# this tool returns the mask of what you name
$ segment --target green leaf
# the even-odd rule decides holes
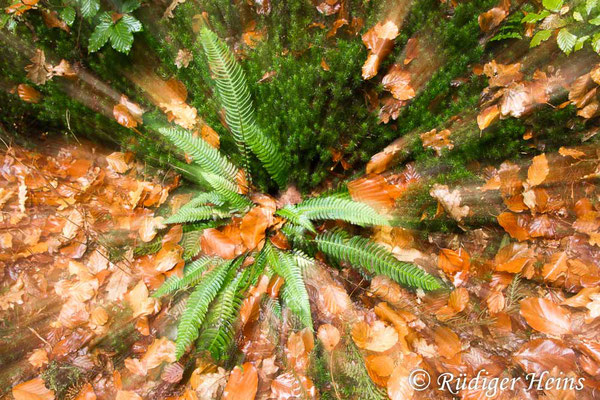
[[[212,266],[216,267],[225,264],[230,264],[232,261],[224,260],[218,257],[208,256],[203,256],[186,265],[184,269],[184,274],[183,278],[173,275],[166,280],[152,296],[153,297],[158,298],[182,289],[195,285],[203,279],[202,274]]]
[[[548,10],[556,12],[560,10],[563,5],[563,0],[543,0],[543,6]]]
[[[542,12],[538,14],[534,13],[530,13],[524,16],[521,21],[523,23],[534,23],[544,19],[545,18],[550,15],[550,11],[544,10]]]
[[[98,0],[78,0],[79,6],[80,4],[80,9],[81,13],[84,18],[91,18],[95,16],[99,10],[100,8],[100,4]]]
[[[600,25],[600,15],[588,21],[588,23],[589,23],[596,26]]]
[[[126,54],[130,51],[133,41],[133,35],[129,28],[127,24],[123,22],[123,18],[109,30],[109,36],[112,48],[118,51]]]
[[[112,19],[108,13],[105,12],[100,15],[100,23],[96,27],[94,31],[90,36],[89,41],[88,52],[95,52],[102,48],[109,39],[110,32],[112,27]]]
[[[569,55],[572,51],[577,41],[577,37],[569,32],[566,28],[562,28],[559,32],[557,36],[557,43],[559,47],[565,54]]]
[[[210,304],[221,289],[231,268],[238,269],[242,259],[240,259],[234,263],[226,263],[216,267],[210,272],[203,277],[187,300],[186,309],[182,315],[178,324],[176,344],[176,358],[179,359],[185,352],[188,346],[197,338],[199,334],[198,330],[202,323],[206,314]]]
[[[128,14],[124,14],[126,15],[123,15],[119,22],[125,24],[128,28],[130,32],[138,32],[142,31],[143,28],[141,22],[134,17]]]
[[[593,9],[597,6],[598,2],[598,0],[587,0],[585,4],[585,8],[587,15],[589,15]]]
[[[2,13],[0,15],[0,29],[4,28],[7,24],[11,18],[11,16],[10,14]]]
[[[241,154],[244,169],[249,173],[248,149],[252,151],[261,162],[270,175],[280,187],[285,186],[287,179],[287,164],[275,142],[269,137],[257,126],[254,115],[254,108],[244,73],[227,46],[211,31],[204,26],[200,32],[200,40],[208,61],[216,87],[219,100],[225,111],[225,119]]]
[[[129,13],[135,10],[141,6],[141,4],[139,0],[126,0],[121,7],[121,13]]]
[[[573,14],[573,16],[574,20],[579,22],[583,21],[583,17],[580,12],[576,11]]]
[[[597,33],[593,36],[591,45],[594,50],[595,51],[600,54],[600,32],[598,33]]]
[[[549,39],[553,31],[549,30],[541,30],[536,33],[533,37],[530,43],[530,48],[536,47],[540,45],[543,42]]]
[[[329,232],[316,236],[315,241],[320,251],[339,262],[344,262],[354,267],[360,267],[372,274],[384,275],[401,284],[428,290],[434,290],[442,287],[438,279],[413,264],[399,261],[394,255],[385,248],[369,239],[358,236],[350,237],[341,232]]]
[[[69,26],[71,26],[74,22],[76,16],[76,12],[74,8],[72,7],[65,7],[60,13],[60,18]]]
[[[586,35],[578,38],[576,43],[574,47],[574,51],[578,51],[582,49],[586,41],[589,40],[590,36],[588,35]]]

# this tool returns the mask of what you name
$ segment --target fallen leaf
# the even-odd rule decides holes
[[[545,154],[541,154],[533,158],[532,163],[528,170],[528,177],[527,181],[530,186],[536,186],[544,182],[549,172],[549,168],[547,159]]]
[[[403,365],[397,365],[388,380],[387,385],[387,394],[391,400],[408,400],[413,398],[414,391],[413,386],[409,379],[410,373]]]
[[[106,161],[111,169],[118,173],[124,173],[131,169],[133,165],[128,162],[128,157],[125,153],[119,152],[114,152],[106,157]]]
[[[35,378],[33,379],[19,384],[12,388],[12,394],[15,400],[53,400],[55,397],[53,391],[46,388],[44,381],[40,378]]]
[[[357,346],[360,348],[376,352],[383,352],[394,346],[398,341],[398,334],[394,328],[387,326],[382,321],[375,321],[373,326],[369,326],[366,322],[362,321],[353,326],[351,333],[353,339]]]
[[[575,352],[564,344],[563,342],[555,339],[534,339],[524,344],[518,351],[513,354],[513,359],[528,373],[542,374],[545,371],[549,371],[555,367],[564,372],[569,372],[576,369],[576,359]]]
[[[327,311],[333,315],[337,315],[342,313],[347,310],[351,303],[351,301],[348,295],[345,290],[336,285],[328,285],[322,288],[323,303]]]
[[[480,130],[483,130],[499,119],[500,115],[500,107],[496,104],[486,108],[478,114],[477,119],[478,126]]]
[[[318,328],[317,336],[322,343],[326,351],[330,352],[336,347],[340,340],[340,333],[338,329],[334,326],[329,324],[323,324]]]
[[[388,380],[394,369],[394,361],[390,356],[386,355],[370,355],[365,358],[365,364],[367,371],[373,382],[378,385],[384,387],[387,385]]]
[[[193,60],[193,54],[187,49],[179,49],[175,59],[175,64],[177,67],[179,69],[188,67],[189,63]]]
[[[25,102],[32,103],[37,103],[42,99],[42,94],[32,87],[26,84],[19,84],[17,87],[17,93],[20,99]]]
[[[141,279],[138,283],[125,297],[133,312],[133,319],[142,316],[151,315],[159,311],[160,304],[156,298],[149,297],[149,292],[146,286]]]
[[[488,11],[483,13],[479,15],[478,19],[479,25],[482,31],[487,33],[492,29],[496,27],[507,17],[508,13],[507,11],[500,7],[494,7]]]
[[[459,338],[453,331],[448,328],[440,326],[435,329],[433,335],[439,354],[443,357],[450,359],[452,358],[461,351],[461,343]]]
[[[391,52],[394,43],[393,40],[399,35],[399,28],[393,21],[389,20],[384,23],[379,22],[365,33],[362,37],[362,40],[366,47],[370,50],[367,59],[362,68],[362,77],[366,80],[370,79],[377,74],[381,61]]]
[[[457,312],[463,311],[466,307],[469,301],[469,294],[466,288],[458,288],[453,290],[449,297],[448,301],[448,305]]]
[[[415,97],[415,91],[411,85],[411,75],[409,71],[405,70],[398,64],[394,64],[383,78],[382,82],[384,89],[389,91],[392,93],[393,97],[399,100],[408,100]]]
[[[237,255],[235,242],[227,236],[218,230],[213,228],[209,228],[204,230],[201,237],[201,244],[203,252],[208,255],[217,255],[226,259],[232,259]]]
[[[246,363],[241,366],[236,366],[232,371],[223,393],[223,400],[254,400],[257,391],[258,383],[258,377],[256,367],[251,363]]]
[[[470,209],[468,206],[461,206],[461,195],[459,189],[454,189],[451,193],[447,185],[443,185],[435,183],[430,191],[430,195],[441,203],[444,208],[452,218],[459,222],[464,218],[469,215]]]
[[[521,301],[521,305],[520,314],[527,322],[531,327],[540,332],[555,336],[560,336],[571,332],[571,316],[568,310],[560,306],[549,300],[535,297],[531,297]]]
[[[439,132],[435,128],[430,131],[422,134],[421,133],[420,137],[423,143],[423,148],[432,148],[435,152],[438,158],[441,154],[442,149],[453,149],[454,145],[450,139],[451,130],[445,129]]]

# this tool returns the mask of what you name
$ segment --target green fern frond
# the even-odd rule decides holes
[[[200,32],[200,40],[207,58],[216,86],[218,95],[225,112],[226,123],[231,131],[243,159],[244,168],[249,172],[248,147],[263,164],[265,168],[277,183],[281,186],[285,185],[287,174],[287,168],[279,150],[273,141],[260,130],[255,122],[253,106],[245,76],[243,71],[226,45],[211,31],[204,26]]]
[[[211,206],[201,206],[197,207],[181,207],[177,212],[177,213],[168,218],[165,222],[169,224],[183,223],[200,221],[212,219],[228,218],[232,215],[229,210]]]
[[[234,183],[218,175],[208,172],[201,172],[202,178],[229,204],[233,207],[242,210],[249,208],[253,204],[250,200],[243,196],[237,193],[237,185]]]
[[[289,205],[278,212],[278,214],[296,224],[310,229],[305,220],[343,220],[360,226],[389,225],[389,221],[367,204],[351,200],[342,196],[335,195],[333,196],[321,197],[309,199],[297,205]]]
[[[232,163],[215,148],[210,145],[203,139],[199,137],[194,137],[189,131],[177,126],[171,126],[167,127],[161,127],[157,130],[173,143],[177,148],[191,157],[193,161],[207,171],[227,178],[233,181],[235,181],[238,170]]]
[[[182,257],[186,262],[197,256],[201,252],[201,247],[200,238],[204,230],[196,230],[194,231],[184,232],[180,244],[183,248],[183,253]]]
[[[277,211],[276,214],[288,220],[288,221],[313,233],[316,233],[316,230],[314,226],[307,216],[302,214],[296,207],[297,206],[289,205]]]
[[[198,342],[198,348],[209,351],[214,359],[218,361],[223,359],[229,349],[235,333],[234,325],[246,291],[248,287],[249,269],[245,269],[244,271],[238,272],[237,276],[227,284],[214,301],[204,323]]]
[[[180,278],[174,275],[167,279],[152,296],[153,297],[157,298],[173,292],[197,284],[202,278],[202,274],[211,266],[218,266],[229,262],[218,257],[210,256],[203,256],[198,259],[186,265],[184,271],[184,276]]]
[[[277,275],[282,276],[285,282],[281,292],[281,296],[287,307],[299,317],[304,326],[313,329],[311,312],[308,294],[305,286],[301,268],[298,264],[293,254],[277,251],[269,242],[265,246],[267,253],[267,260],[269,265]]]
[[[386,249],[378,244],[360,236],[349,237],[339,232],[329,232],[316,236],[315,241],[320,251],[340,262],[346,262],[353,266],[360,266],[371,274],[384,275],[401,284],[428,290],[438,289],[442,286],[438,280],[413,264],[399,261]]]
[[[197,207],[203,205],[211,204],[213,205],[220,206],[224,205],[224,199],[215,191],[209,192],[199,193],[188,202],[182,207]]]
[[[306,229],[303,227],[290,222],[288,222],[280,229],[283,233],[291,243],[293,247],[300,247],[304,249],[309,247],[310,243],[306,236]]]
[[[199,329],[205,317],[209,306],[221,289],[224,282],[231,268],[237,268],[241,262],[241,258],[236,263],[227,262],[216,267],[210,272],[203,277],[187,300],[186,309],[180,319],[178,326],[176,344],[176,359],[179,359],[185,352],[187,348],[199,336]]]

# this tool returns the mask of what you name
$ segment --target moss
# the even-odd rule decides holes
[[[40,375],[48,388],[54,391],[56,398],[60,399],[64,398],[70,387],[77,385],[84,376],[81,370],[72,364],[59,362],[55,361],[51,361],[48,365],[47,369]]]

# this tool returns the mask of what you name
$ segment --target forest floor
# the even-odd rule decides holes
[[[392,250],[399,259],[414,262],[457,286],[453,291],[409,292],[385,277],[375,277],[370,283],[348,267],[336,270],[319,263],[305,272],[315,326],[315,338],[309,330],[293,332],[285,311],[279,319],[271,309],[282,283],[281,278],[262,279],[250,291],[241,312],[243,325],[235,339],[246,364],[231,370],[210,362],[208,357],[184,357],[176,363],[174,353],[175,322],[181,310],[182,295],[160,301],[149,296],[168,276],[181,273],[183,267],[182,226],[164,226],[162,209],[176,209],[191,196],[174,189],[181,183],[175,174],[156,171],[152,174],[129,154],[108,152],[98,145],[51,140],[34,150],[15,147],[6,149],[0,159],[1,254],[0,325],[0,384],[4,398],[29,399],[132,399],[149,398],[212,399],[223,395],[228,399],[304,398],[350,398],[356,384],[365,398],[452,398],[454,394],[464,399],[596,399],[600,372],[600,298],[597,237],[599,214],[589,199],[597,199],[597,156],[595,148],[562,149],[560,154],[537,156],[527,167],[506,163],[491,173],[485,186],[471,189],[437,187],[442,194],[438,213],[452,213],[485,201],[489,210],[496,202],[510,208],[497,217],[507,234],[497,227],[468,228],[463,234],[429,235],[398,228],[378,228],[372,238]],[[416,390],[423,377],[415,380],[414,370],[428,374],[434,383],[446,374],[474,377],[482,369],[488,378],[512,379],[513,389],[492,393],[490,387],[468,388],[457,379],[442,392],[433,385],[426,391]],[[548,384],[550,377],[570,380],[571,387]],[[469,189],[471,204],[460,199]],[[563,177],[569,176],[572,184],[564,185]],[[508,234],[520,240],[511,243]]]

